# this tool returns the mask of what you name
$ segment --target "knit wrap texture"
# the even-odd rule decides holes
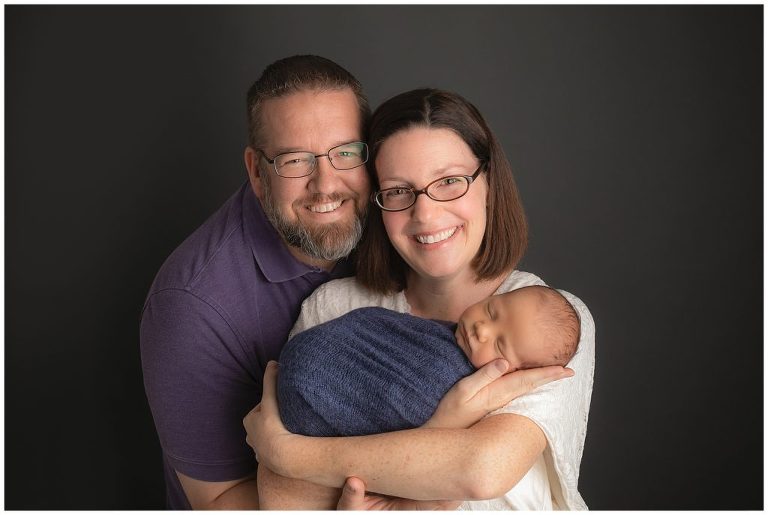
[[[455,341],[454,332],[455,325],[421,318],[377,307],[367,307],[359,309],[295,335],[281,351],[278,379],[278,400],[281,417],[287,429],[293,433],[311,436],[356,436],[420,427],[431,417],[445,393],[460,379],[475,370]]]

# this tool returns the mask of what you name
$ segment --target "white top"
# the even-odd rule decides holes
[[[574,377],[552,382],[514,400],[504,407],[489,414],[514,413],[527,417],[540,427],[547,439],[547,447],[531,468],[512,490],[502,497],[485,501],[465,501],[459,509],[467,510],[587,510],[586,505],[577,489],[580,463],[583,451],[593,382],[595,329],[593,320],[586,306],[573,294],[560,290],[579,314],[581,325],[580,341],[576,353],[567,366],[575,371]],[[403,313],[411,313],[403,291],[389,296],[372,292],[357,283],[353,277],[326,282],[304,301],[300,315],[290,336],[361,307],[379,306]],[[499,294],[529,285],[545,285],[541,279],[527,272],[513,271],[494,293]]]

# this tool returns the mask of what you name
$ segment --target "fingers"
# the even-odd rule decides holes
[[[458,501],[452,500],[446,500],[444,501],[440,501],[438,505],[435,508],[435,510],[452,511],[457,509],[464,502],[460,500]]]
[[[488,386],[503,375],[508,370],[508,362],[503,359],[498,359],[488,363],[472,374],[459,381],[459,387],[464,398],[467,399],[474,397],[479,392]]]
[[[270,360],[264,373],[263,383],[262,402],[254,409],[277,410],[277,383],[278,363]]]
[[[243,419],[243,424],[246,431],[246,439],[247,443],[253,447],[253,442],[251,438],[251,432],[248,430],[253,420],[261,410],[260,404],[257,404]]]
[[[485,366],[481,369],[490,381],[494,380],[506,373],[508,369],[508,362],[503,359],[498,359],[490,362]]]
[[[497,409],[505,405],[512,400],[525,394],[536,388],[544,385],[553,381],[573,376],[575,372],[571,369],[565,368],[561,366],[548,366],[515,371],[506,375],[488,386],[488,400],[489,404],[488,408],[491,410]]]
[[[254,446],[252,435],[255,433],[255,429],[259,418],[263,410],[270,414],[270,410],[278,411],[276,394],[277,388],[276,384],[277,380],[277,363],[271,360],[268,364],[264,374],[263,383],[262,401],[253,408],[243,419],[243,424],[247,432],[247,436],[246,440],[249,445]]]
[[[538,387],[553,381],[573,376],[575,372],[571,369],[558,366],[549,366],[547,367],[542,367],[529,369],[521,371],[525,373],[525,379],[532,387],[531,389]]]
[[[365,491],[365,484],[361,479],[354,477],[349,477],[346,481],[341,496],[337,505],[337,510],[359,510],[364,509]]]

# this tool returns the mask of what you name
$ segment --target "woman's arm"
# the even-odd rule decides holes
[[[337,488],[330,488],[312,483],[283,477],[276,474],[262,464],[258,465],[258,478],[259,510],[332,510],[336,508],[340,493]]]
[[[276,364],[270,364],[265,375],[264,395],[261,403],[244,419],[249,442],[257,452],[262,463],[284,476],[307,480],[327,486],[341,487],[348,476],[356,476],[364,480],[369,489],[381,493],[414,499],[483,499],[503,495],[523,477],[546,446],[546,439],[538,426],[525,417],[509,414],[489,417],[467,429],[423,428],[362,437],[324,438],[304,437],[287,432],[280,421],[275,394]],[[531,369],[520,375],[528,379],[522,381],[528,390],[540,381],[529,378],[545,376],[552,380],[552,372],[545,369]],[[487,403],[492,396],[484,389],[473,397]],[[559,374],[565,378],[573,373],[560,368]],[[517,372],[503,377],[508,383]]]
[[[418,511],[455,510],[463,501],[420,501],[368,493],[364,482],[358,478],[348,478],[342,490],[324,487],[308,482],[278,476],[264,466],[258,466],[258,485],[260,500],[260,510],[377,510],[399,510]]]
[[[285,471],[290,475],[329,486],[341,486],[346,477],[354,475],[363,479],[371,490],[389,495],[396,495],[418,500],[437,499],[488,499],[501,496],[512,488],[527,472],[546,446],[546,438],[534,423],[521,416],[504,414],[487,418],[469,429],[417,429],[348,439],[336,438],[307,438],[284,449],[291,466]]]
[[[506,360],[498,359],[488,363],[472,374],[458,381],[443,397],[433,415],[422,427],[450,429],[469,428],[489,414],[505,406],[513,400],[539,387],[556,380],[572,377],[574,373],[572,369],[559,366],[541,367],[505,374],[508,364]]]
[[[342,495],[337,506],[337,510],[352,510],[356,511],[385,510],[427,511],[446,510],[455,510],[461,505],[462,501],[443,500],[439,501],[418,501],[396,497],[384,496],[367,492],[365,483],[360,479],[355,477],[349,477],[342,490]]]

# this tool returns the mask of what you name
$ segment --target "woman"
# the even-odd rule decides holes
[[[458,95],[424,88],[399,95],[379,106],[371,122],[371,172],[378,208],[373,210],[360,248],[357,278],[328,282],[305,301],[294,333],[363,306],[379,306],[427,318],[456,321],[465,308],[483,298],[524,286],[543,283],[537,276],[514,270],[526,247],[527,227],[510,168],[500,146],[475,107]],[[576,488],[591,394],[594,359],[594,326],[588,310],[578,298],[564,292],[582,320],[578,353],[568,365],[576,372],[574,378],[553,382],[509,403],[495,399],[478,413],[476,404],[462,407],[449,392],[431,421],[422,428],[361,437],[313,438],[289,434],[280,422],[273,393],[274,366],[265,378],[264,400],[244,421],[261,463],[283,476],[305,480],[329,487],[340,487],[348,476],[359,476],[371,491],[412,499],[487,499],[491,501],[465,503],[462,507],[478,509],[586,509]],[[554,379],[568,376],[562,370]]]

